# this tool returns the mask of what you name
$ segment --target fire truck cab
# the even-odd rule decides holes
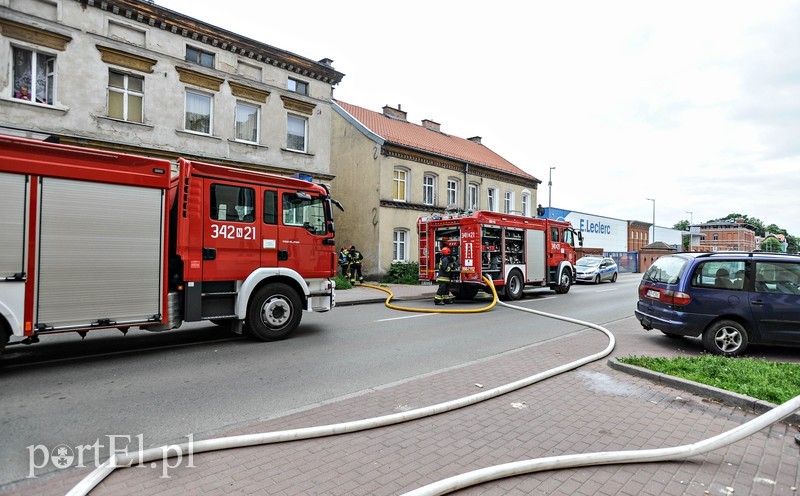
[[[477,211],[470,214],[434,215],[421,216],[418,220],[419,260],[419,278],[422,283],[431,283],[436,280],[441,249],[447,245],[458,258],[460,266],[460,273],[452,279],[451,290],[457,298],[472,299],[480,290],[489,291],[482,278],[488,278],[500,294],[512,301],[522,297],[525,286],[538,287],[548,287],[560,294],[567,293],[575,280],[575,242],[582,243],[582,236],[567,222],[558,221],[485,211]]]

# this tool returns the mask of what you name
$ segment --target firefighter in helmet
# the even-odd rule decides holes
[[[364,280],[361,268],[362,266],[363,256],[361,252],[357,250],[354,246],[350,246],[348,254],[350,279],[352,285],[358,282],[363,284]]]
[[[439,285],[437,292],[434,298],[436,305],[442,305],[452,303],[453,297],[450,293],[451,276],[458,271],[457,257],[451,254],[451,250],[447,245],[441,249],[441,257],[439,261],[438,270],[437,281]]]
[[[349,279],[349,257],[348,250],[346,246],[342,246],[338,255],[338,264],[341,271],[341,275]]]

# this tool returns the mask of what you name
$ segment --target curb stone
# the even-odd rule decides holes
[[[617,358],[608,359],[607,365],[613,369],[656,382],[700,396],[729,405],[734,406],[753,413],[762,414],[776,407],[777,405],[748,396],[681,378],[664,374],[634,365],[619,362]],[[800,413],[796,412],[786,417],[781,421],[791,425],[800,426]]]

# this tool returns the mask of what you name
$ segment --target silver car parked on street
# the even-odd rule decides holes
[[[618,267],[616,263],[612,258],[595,256],[586,256],[579,259],[575,264],[576,274],[576,280],[579,282],[591,282],[597,284],[604,281],[616,282],[618,275]]]

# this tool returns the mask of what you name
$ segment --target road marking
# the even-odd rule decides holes
[[[407,316],[391,318],[377,320],[374,322],[381,322],[398,320],[405,319],[420,317],[424,317],[434,315],[438,315],[434,313],[423,313],[425,314],[420,314]]]
[[[614,288],[612,289],[598,290],[595,292],[604,292],[615,291],[618,289]]]
[[[529,303],[542,301],[555,298],[555,296],[545,296],[547,297],[543,297],[534,299],[530,299],[520,300],[514,303]]]

